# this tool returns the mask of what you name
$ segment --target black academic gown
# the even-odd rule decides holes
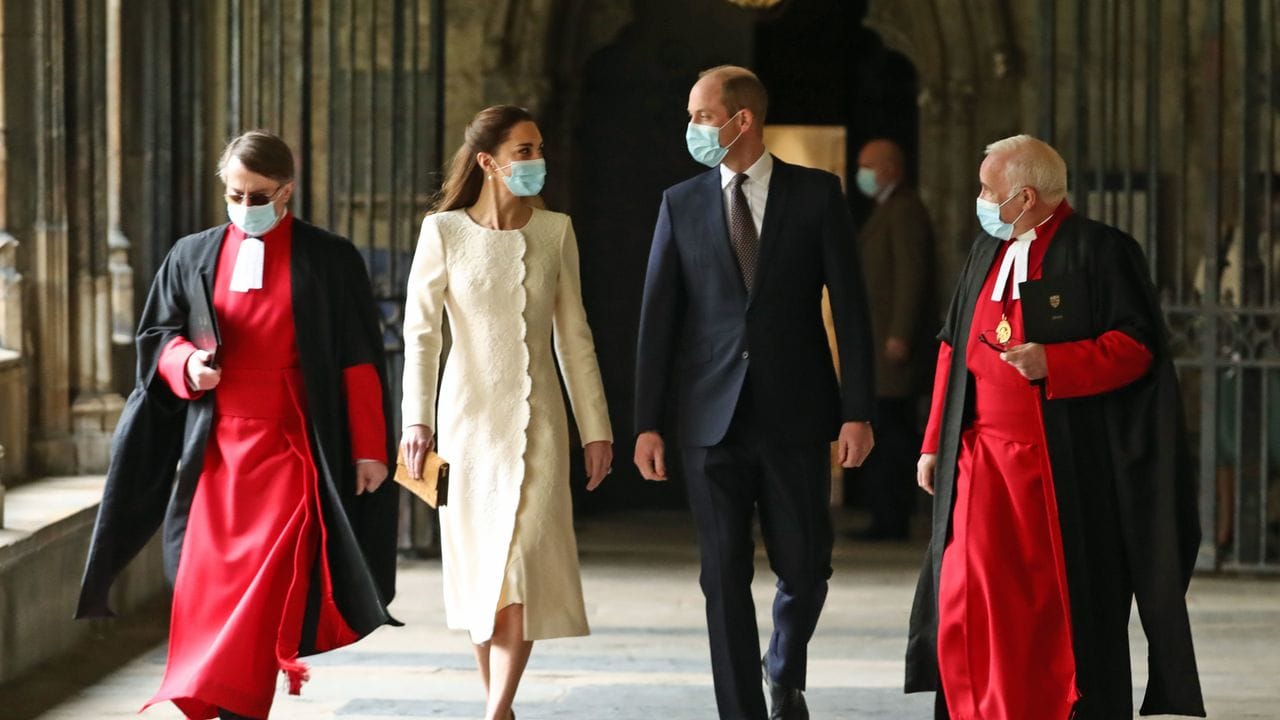
[[[1078,685],[1083,697],[1077,707],[1080,720],[1132,717],[1132,686],[1127,626],[1134,598],[1149,644],[1149,678],[1141,714],[1204,715],[1185,598],[1200,540],[1195,468],[1189,457],[1181,399],[1162,313],[1141,249],[1133,239],[1118,230],[1073,214],[1063,221],[1044,257],[1043,278],[1048,279],[1081,272],[1088,280],[1092,337],[1118,329],[1142,343],[1154,354],[1151,368],[1143,377],[1121,389],[1091,397],[1042,401],[1046,440],[1058,509],[1070,602]],[[937,650],[938,586],[943,553],[950,532],[961,433],[972,417],[973,379],[968,375],[965,352],[977,297],[1001,242],[984,232],[973,245],[939,338],[954,349],[942,419],[936,471],[932,539],[921,573],[911,614],[905,685],[906,692],[940,691]],[[947,718],[945,703],[939,692],[937,718]]]
[[[355,495],[355,469],[350,455],[343,368],[371,362],[387,388],[382,333],[362,258],[349,241],[294,218],[291,260],[292,297],[313,461],[319,476],[320,502],[335,603],[350,628],[362,637],[383,624],[396,624],[385,608],[394,596],[398,486],[388,481],[373,494]],[[157,272],[139,325],[137,385],[126,402],[113,441],[110,466],[85,569],[77,618],[111,616],[107,595],[113,581],[163,523],[165,569],[171,584],[176,576],[190,506],[201,471],[215,406],[212,392],[190,402],[176,397],[156,370],[162,349],[177,335],[185,336],[189,303],[202,274],[213,277],[227,226],[223,225],[178,240]],[[320,583],[311,583],[300,654],[314,654]],[[390,428],[390,397],[383,392],[383,411]],[[388,432],[388,457],[395,457],[393,441]]]

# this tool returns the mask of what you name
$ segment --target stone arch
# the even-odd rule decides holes
[[[886,45],[909,57],[919,71],[920,147],[920,191],[932,214],[940,237],[938,270],[940,287],[949,288],[975,229],[972,201],[978,159],[986,142],[1017,127],[1020,61],[1012,39],[1006,2],[951,0],[870,0],[865,24],[880,35]],[[998,130],[990,134],[980,132],[980,128]]]

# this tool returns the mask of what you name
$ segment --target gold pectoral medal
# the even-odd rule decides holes
[[[1012,337],[1012,328],[1006,316],[1002,314],[1002,318],[995,329],[997,342],[1003,345],[1008,343]]]

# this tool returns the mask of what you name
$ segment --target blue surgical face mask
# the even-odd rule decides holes
[[[979,197],[976,201],[976,213],[983,230],[994,237],[1003,240],[1012,238],[1014,227],[1025,212],[1025,208],[1011,223],[1004,223],[1000,217],[1000,209],[1006,204],[1020,194],[1024,188],[1020,188],[1008,198],[999,204]]]
[[[860,167],[856,174],[855,182],[857,187],[861,193],[868,197],[875,197],[879,191],[878,185],[875,172],[872,168]]]
[[[701,125],[690,122],[686,131],[686,140],[688,149],[692,157],[698,162],[710,167],[715,167],[721,163],[731,147],[742,135],[741,131],[728,146],[721,147],[719,139],[719,134],[722,129],[731,123],[742,111],[737,112],[722,126]]]
[[[262,237],[276,225],[281,216],[277,214],[274,202],[269,202],[263,205],[251,206],[241,204],[227,203],[227,213],[229,220],[249,237]]]
[[[511,174],[502,174],[503,180],[513,195],[524,197],[537,195],[542,191],[547,173],[544,158],[522,161],[513,161],[507,165],[500,167],[499,171],[509,168]]]

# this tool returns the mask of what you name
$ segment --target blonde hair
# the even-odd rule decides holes
[[[1046,202],[1055,203],[1067,196],[1067,167],[1061,155],[1050,145],[1030,135],[1022,134],[994,141],[985,148],[985,156],[999,155],[1005,158],[1004,178],[1010,188],[1034,187]]]

